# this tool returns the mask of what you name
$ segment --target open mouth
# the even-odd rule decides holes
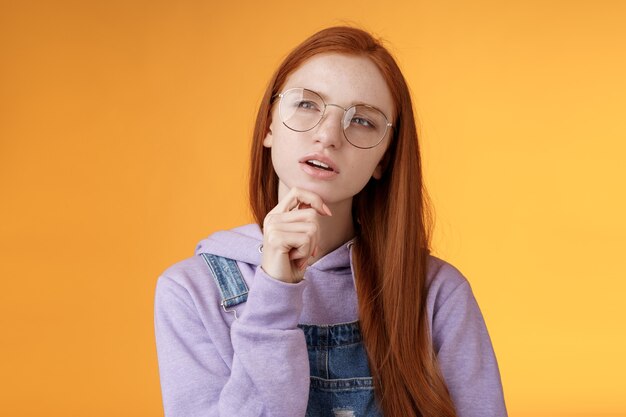
[[[305,161],[306,164],[317,169],[323,170],[326,171],[334,171],[330,166],[320,161],[313,159]]]

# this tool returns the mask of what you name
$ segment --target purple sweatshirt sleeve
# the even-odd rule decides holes
[[[464,279],[446,296],[436,302],[433,320],[433,342],[440,366],[459,417],[506,417],[507,413],[504,401],[502,385],[495,355],[483,317],[467,280]]]
[[[198,314],[197,301],[186,286],[167,276],[159,277],[155,299],[155,330],[165,417],[223,416],[256,417],[293,417],[304,416],[308,400],[309,382],[308,357],[303,333],[297,326],[302,307],[302,294],[307,283],[288,284],[272,279],[258,267],[245,307],[239,319],[234,321],[229,332],[226,322],[216,320],[215,328]],[[232,363],[225,358],[223,351],[231,348],[232,342]]]

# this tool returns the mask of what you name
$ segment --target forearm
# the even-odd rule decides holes
[[[304,416],[308,399],[309,381],[308,358],[303,333],[297,326],[301,308],[302,292],[306,283],[290,284],[279,282],[267,276],[259,267],[240,318],[234,321],[230,330],[222,328],[228,324],[221,321],[221,328],[201,322],[186,289],[166,278],[159,281],[155,306],[155,321],[165,416],[169,417],[186,416],[234,416],[251,417]]]

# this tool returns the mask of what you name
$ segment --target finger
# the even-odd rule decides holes
[[[267,225],[266,230],[269,233],[279,233],[283,232],[298,233],[302,233],[308,236],[312,240],[319,238],[319,224],[315,221],[307,222],[309,221],[299,221],[297,222],[272,222]]]
[[[316,240],[311,238],[306,233],[298,232],[272,231],[268,233],[268,234],[264,242],[264,255],[269,255],[269,253],[275,251],[279,253],[289,254],[291,260],[305,257],[309,257],[313,249],[316,245]]]
[[[300,271],[301,271],[305,270],[308,264],[308,259],[301,259],[303,260],[299,260],[296,264],[297,269]]]
[[[290,251],[288,255],[290,261],[300,260],[303,259],[306,261],[310,258],[314,256],[313,254],[315,250],[315,246],[311,245],[306,246],[311,251],[309,252],[306,251],[304,246],[301,247],[296,249],[295,248]]]
[[[295,210],[284,213],[272,213],[267,216],[265,220],[265,227],[272,225],[278,225],[290,223],[318,223],[318,219],[319,213],[315,209],[311,208],[307,208],[305,209]]]
[[[315,222],[300,222],[296,223],[289,223],[273,224],[267,227],[268,234],[277,234],[288,233],[301,234],[307,241],[308,246],[310,250],[309,256],[315,256],[314,252],[318,245],[320,240],[319,225]],[[290,259],[296,259],[298,257],[290,256]],[[297,255],[301,255],[299,251]]]
[[[321,215],[332,216],[332,213],[328,207],[317,194],[294,187],[288,193],[277,205],[271,212],[288,212],[299,207],[303,203],[313,208]]]

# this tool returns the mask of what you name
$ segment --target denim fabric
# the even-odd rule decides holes
[[[202,258],[203,257],[210,269],[222,296],[222,300],[221,304],[225,311],[228,308],[247,301],[248,288],[235,261],[234,260],[206,253],[201,253]]]
[[[303,330],[307,347],[311,375],[309,396],[306,417],[382,417],[375,400],[373,384],[369,369],[367,356],[362,340],[358,322],[323,326],[303,324],[297,326]],[[248,289],[235,261],[233,260],[205,253],[200,253],[210,269],[222,296],[221,304],[224,309],[245,302],[248,294]]]
[[[311,376],[311,382],[306,417],[368,417],[381,416],[375,400],[373,383],[368,365],[367,355],[362,340],[358,322],[325,326],[307,325],[301,324],[304,333],[308,351]]]

